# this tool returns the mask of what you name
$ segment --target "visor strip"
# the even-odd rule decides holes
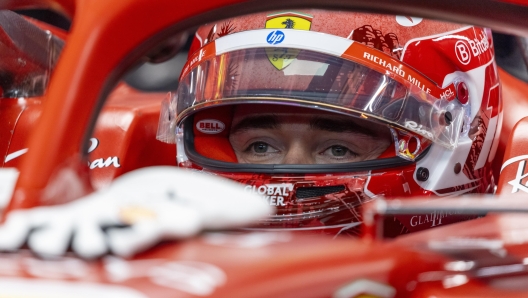
[[[375,49],[351,40],[336,36],[318,32],[289,29],[259,29],[230,34],[209,43],[201,49],[193,54],[184,67],[180,79],[184,78],[200,62],[228,52],[251,48],[271,48],[275,47],[286,48],[293,48],[318,52],[340,57],[358,63],[382,73],[403,84],[416,86],[428,94],[438,99],[453,100],[456,93],[453,83],[443,89],[405,63]],[[277,30],[283,34],[282,40],[273,44],[268,43],[268,36]]]

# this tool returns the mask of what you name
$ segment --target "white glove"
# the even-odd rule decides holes
[[[20,248],[26,241],[30,249],[41,256],[55,256],[65,254],[72,236],[72,250],[82,257],[93,258],[105,254],[110,249],[112,253],[125,257],[131,256],[156,244],[161,240],[186,238],[196,234],[205,229],[220,229],[246,225],[270,214],[274,211],[260,196],[244,191],[242,186],[232,181],[214,176],[172,167],[149,167],[128,173],[116,179],[109,188],[94,193],[67,204],[12,211],[8,215],[5,222],[0,228],[0,250],[11,251]],[[125,224],[127,228],[115,228]]]

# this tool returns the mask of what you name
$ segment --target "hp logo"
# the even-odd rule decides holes
[[[277,31],[272,31],[267,37],[267,41],[268,43],[273,45],[281,43],[284,40],[285,36],[283,32],[279,30],[275,30]]]

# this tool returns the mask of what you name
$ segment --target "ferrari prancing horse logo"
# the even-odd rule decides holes
[[[267,17],[265,28],[272,29],[287,29],[306,30],[310,30],[313,16],[307,14],[303,14],[295,12],[283,12],[269,15]],[[266,53],[271,64],[280,71],[292,63],[297,56],[300,50],[296,49],[275,47],[271,48],[266,48]]]

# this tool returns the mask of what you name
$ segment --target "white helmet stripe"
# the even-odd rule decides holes
[[[215,40],[216,46],[216,55],[241,49],[269,47],[280,47],[304,49],[332,55],[340,57],[349,47],[354,41],[327,34],[303,30],[287,29],[261,29],[241,32],[235,34],[231,34]]]

